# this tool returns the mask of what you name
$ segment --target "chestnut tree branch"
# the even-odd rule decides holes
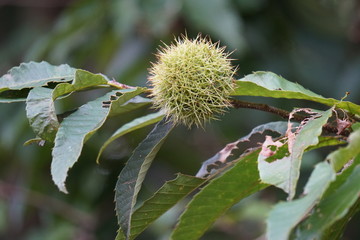
[[[236,108],[243,108],[254,109],[271,113],[275,114],[285,119],[289,119],[290,113],[291,112],[271,106],[270,106],[266,104],[249,102],[240,100],[232,99],[230,102],[233,107]],[[327,123],[323,126],[323,130],[324,130],[329,133],[334,133],[338,135],[338,129],[335,127]],[[292,115],[292,119],[296,121],[300,122],[306,119],[308,117],[303,115],[296,113]],[[339,134],[346,137],[348,137],[350,133],[348,130],[344,130]]]

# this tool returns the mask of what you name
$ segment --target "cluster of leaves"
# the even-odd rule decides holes
[[[113,141],[127,133],[152,124],[157,123],[154,128],[135,150],[120,174],[115,189],[116,213],[118,217],[119,229],[116,239],[134,239],[153,222],[182,199],[190,195],[195,189],[201,189],[191,199],[172,233],[172,239],[199,239],[216,219],[241,200],[271,185],[283,189],[288,195],[287,201],[276,204],[267,218],[267,230],[266,235],[268,239],[326,239],[330,236],[340,237],[348,220],[359,210],[360,178],[360,125],[359,120],[360,106],[350,102],[323,97],[270,72],[255,72],[237,81],[232,97],[243,96],[259,96],[264,97],[311,100],[330,107],[325,111],[313,109],[297,109],[289,114],[288,121],[267,123],[255,128],[246,136],[228,145],[213,157],[204,163],[196,176],[180,174],[173,180],[167,182],[147,200],[142,203],[137,203],[137,197],[147,172],[154,158],[174,126],[160,111],[137,118],[122,126],[103,144],[97,158],[98,163],[104,149]],[[27,118],[37,137],[28,141],[41,143],[45,141],[53,143],[51,171],[53,180],[61,192],[67,192],[65,183],[70,168],[77,162],[85,142],[111,117],[120,115],[144,106],[151,106],[152,100],[146,97],[147,88],[128,86],[109,79],[103,75],[72,68],[67,65],[53,66],[45,62],[38,63],[30,62],[13,68],[6,74],[0,78],[0,102],[7,103],[25,101]],[[301,163],[304,152],[323,147],[345,145],[340,147],[315,166],[301,196],[295,198]],[[108,89],[106,94],[71,111],[58,114],[54,106],[57,100],[69,97],[72,93],[95,88]],[[277,140],[268,136],[259,148],[249,149],[232,161],[226,161],[233,149],[242,142],[248,141],[253,134],[271,132],[278,134]],[[299,125],[294,124],[290,119],[301,119]],[[219,163],[224,165],[220,168],[213,167]]]

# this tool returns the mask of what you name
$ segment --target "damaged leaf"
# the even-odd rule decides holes
[[[132,217],[137,199],[137,197],[146,174],[155,156],[164,142],[166,138],[173,128],[174,124],[166,119],[164,119],[159,122],[143,141],[138,146],[135,150],[125,166],[120,173],[116,184],[115,193],[116,212],[120,228],[119,233],[125,235],[128,240],[131,235],[131,227]]]
[[[230,168],[226,169],[222,175],[212,180],[196,194],[186,208],[172,234],[171,239],[177,240],[188,239],[199,239],[210,226],[225,212],[232,206],[241,200],[262,189],[269,186],[260,182],[257,166],[257,155],[259,154],[259,150],[255,150],[234,160],[234,165]]]
[[[52,151],[53,159],[51,165],[51,172],[53,180],[58,187],[62,192],[67,193],[65,182],[67,178],[68,172],[70,169],[76,162],[80,156],[84,143],[103,125],[112,109],[113,108],[103,108],[101,104],[104,101],[110,98],[110,96],[115,94],[120,91],[122,94],[120,98],[116,100],[118,104],[123,104],[132,98],[140,94],[144,90],[140,89],[131,89],[117,90],[110,92],[103,96],[87,103],[83,105],[77,110],[64,119],[59,128],[55,140],[55,145]]]
[[[256,134],[262,134],[267,131],[270,131],[276,133],[280,135],[284,135],[286,131],[288,123],[283,121],[275,121],[277,122],[272,122],[260,125],[256,127],[247,135],[232,143],[226,145],[226,147],[209,159],[204,162],[196,175],[198,177],[203,177],[208,175],[211,174],[211,170],[218,165],[226,162],[227,159],[230,155],[232,150],[236,149],[238,144],[239,143],[249,141],[252,136]]]
[[[316,145],[319,141],[318,138],[322,131],[322,127],[328,120],[332,113],[332,108],[320,114],[322,116],[313,114],[310,118],[310,120],[303,121],[294,133],[288,129],[286,132],[288,137],[288,149],[289,155],[285,155],[278,159],[269,163],[266,160],[269,156],[259,154],[258,159],[258,167],[261,179],[264,183],[271,184],[282,189],[289,194],[288,199],[292,199],[295,195],[296,187],[300,172],[300,166],[303,153],[308,147]],[[291,123],[287,126],[291,127]],[[308,113],[314,112],[312,111]]]
[[[272,156],[276,153],[278,148],[284,145],[284,144],[279,141],[273,141],[272,137],[267,135],[261,149],[260,155],[265,156],[263,157],[268,157]],[[277,148],[273,150],[272,151],[271,146],[275,146]]]

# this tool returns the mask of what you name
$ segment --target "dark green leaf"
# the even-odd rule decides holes
[[[104,143],[99,151],[97,158],[97,163],[99,163],[100,156],[109,144],[120,137],[128,133],[136,130],[143,127],[150,125],[159,121],[164,117],[164,114],[160,112],[156,112],[158,113],[155,113],[140,117],[135,119],[128,123],[124,125],[120,128]]]
[[[338,150],[331,153],[327,156],[327,160],[329,160],[335,171],[337,171],[341,170],[341,168],[353,158],[359,154],[360,154],[360,129],[357,129],[357,130],[350,134],[349,138],[348,139],[349,144],[345,147],[338,149]]]
[[[117,181],[115,191],[116,212],[118,217],[118,222],[121,229],[120,231],[129,239],[131,232],[131,226],[132,216],[137,196],[139,192],[147,171],[164,141],[174,126],[172,122],[168,122],[168,120],[164,119],[155,126],[155,127],[143,141],[139,145],[134,151],[134,152],[121,172]]]
[[[131,235],[130,239],[134,239],[150,224],[190,193],[204,183],[205,179],[195,177],[181,174],[177,174],[179,175],[173,180],[166,182],[152,197],[147,200],[133,213],[131,221]],[[121,234],[120,230],[117,239],[121,239]]]
[[[233,94],[233,96],[257,96],[277,98],[300,99],[308,100],[321,103],[330,106],[334,106],[345,109],[354,114],[360,115],[360,106],[350,102],[342,101],[330,98],[325,98],[320,95],[316,94],[311,91],[306,89],[300,85],[296,83],[291,82],[275,74],[270,72],[256,72],[256,73],[248,75],[241,79],[236,82],[237,88]]]
[[[358,198],[356,202],[350,207],[345,216],[335,222],[322,233],[321,238],[324,240],[331,239],[335,240],[339,240],[343,237],[345,229],[346,229],[347,225],[350,221],[360,210],[360,198]]]
[[[308,181],[306,185],[304,191],[304,197],[288,202],[283,202],[276,204],[269,214],[267,221],[267,231],[266,235],[268,240],[282,240],[288,239],[290,234],[292,230],[309,212],[321,197],[326,190],[332,180],[333,181],[335,178],[335,174],[329,164],[325,162],[317,164]]]
[[[338,221],[345,217],[349,210],[359,198],[360,190],[360,166],[358,165],[342,178],[342,174],[338,176],[334,183],[329,188],[329,192],[321,201],[318,206],[314,210],[312,215],[301,224],[301,228],[299,228],[296,234],[298,239],[329,239],[324,237],[333,230],[329,228]],[[358,164],[360,160],[360,156],[357,156],[357,160],[355,160]]]
[[[260,182],[259,174],[257,168],[257,157],[260,151],[256,150],[247,155],[235,160],[234,166],[230,168],[219,177],[214,179],[199,192],[188,205],[172,235],[172,239],[176,240],[189,239],[199,239],[208,228],[214,223],[217,218],[242,199],[268,186],[268,185]]]
[[[57,66],[50,65],[49,63],[43,61],[39,63],[35,62],[23,63],[20,66],[12,68],[7,74],[3,75],[0,79],[0,92],[7,90],[19,90],[25,88],[30,88],[44,86],[51,82],[63,82],[70,81],[74,79],[75,69],[68,66],[69,65],[64,64]]]
[[[311,151],[311,150],[323,147],[332,146],[341,145],[346,144],[346,141],[345,141],[340,138],[336,136],[319,136],[319,143],[315,146],[310,146],[305,150],[307,151]]]
[[[355,122],[357,123],[352,124],[351,128],[352,128],[353,131],[360,129],[360,122]]]

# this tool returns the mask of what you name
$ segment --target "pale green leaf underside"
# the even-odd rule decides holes
[[[310,211],[326,190],[332,180],[333,181],[335,178],[335,174],[329,164],[325,162],[317,164],[308,181],[305,187],[304,192],[305,196],[299,199],[288,202],[282,202],[277,204],[271,211],[267,220],[267,240],[287,240],[292,230],[306,215]]]
[[[30,85],[27,88],[37,87],[41,86],[45,86],[49,82],[60,82],[54,89],[52,96],[53,100],[54,100],[63,95],[68,94],[75,91],[83,90],[87,88],[94,87],[102,85],[107,85],[108,81],[103,75],[99,74],[93,74],[84,70],[78,69],[74,70],[74,74],[64,80],[59,81],[57,75],[49,75],[49,81],[47,82],[42,79],[38,79],[34,82],[26,82]],[[27,93],[30,89],[24,89],[20,90],[9,90],[1,92],[0,89],[0,102],[8,103],[15,102],[25,101]],[[18,87],[23,87],[23,85],[19,85]],[[56,74],[56,72],[52,73]],[[72,83],[68,82],[72,81]]]
[[[53,90],[48,88],[40,87],[36,87],[30,91],[26,101],[26,114],[31,126],[36,134],[43,139],[51,142],[54,140],[56,132],[59,127],[59,123],[57,117],[53,100],[52,98]]]
[[[74,79],[75,69],[68,66],[69,65],[64,64],[57,66],[50,65],[49,63],[43,61],[39,63],[35,62],[23,63],[20,66],[10,69],[8,73],[4,75],[0,78],[0,92],[7,90],[19,90],[25,88],[30,88],[44,86],[51,82],[65,82],[70,81]]]
[[[360,106],[350,102],[345,101],[341,101],[331,98],[325,98],[320,95],[316,94],[311,91],[306,89],[300,85],[296,83],[291,82],[273,73],[269,72],[255,72],[255,73],[248,75],[241,79],[236,82],[236,89],[232,95],[233,96],[256,96],[277,98],[300,99],[308,100],[321,103],[332,107],[332,106],[336,105],[337,107],[345,109],[352,113],[360,115]]]
[[[149,225],[158,218],[182,199],[189,194],[194,190],[204,183],[205,179],[195,177],[181,174],[178,174],[175,179],[167,182],[150,198],[143,203],[140,207],[136,209],[132,216],[131,223],[131,235],[130,239],[134,239]],[[119,233],[116,239],[119,240],[125,238],[119,229]]]
[[[120,92],[124,93],[115,101],[119,103],[124,103],[142,92],[144,90],[135,88],[135,89],[115,90],[93,101],[91,101],[83,105],[75,112],[64,119],[59,128],[55,140],[55,145],[52,152],[52,156],[53,158],[51,166],[51,172],[53,180],[60,190],[64,192],[67,192],[65,185],[65,181],[67,177],[67,172],[79,158],[83,145],[88,138],[103,125],[108,115],[111,108],[104,108],[101,102],[109,100],[111,96],[116,94],[116,92]]]
[[[155,123],[161,120],[164,116],[164,114],[160,112],[149,114],[148,115],[137,118],[128,123],[125,124],[116,131],[102,146],[99,151],[96,162],[99,163],[99,162],[101,155],[108,145],[110,144],[117,139],[124,135],[128,133]]]
[[[324,112],[323,112],[321,117],[314,119],[310,121],[304,126],[302,128],[296,137],[293,145],[291,154],[275,161],[269,163],[266,160],[267,157],[259,153],[258,160],[258,167],[260,174],[261,179],[264,183],[271,184],[278,187],[282,189],[289,194],[289,199],[293,199],[296,189],[296,187],[300,172],[301,161],[303,154],[308,147],[313,146],[319,143],[319,137],[322,131],[322,126],[327,122],[329,118],[332,114],[332,109],[330,109]]]
[[[137,147],[125,166],[122,170],[117,181],[115,191],[115,195],[116,211],[120,228],[119,232],[121,235],[121,231],[129,240],[131,233],[131,220],[137,196],[140,190],[141,185],[150,166],[161,146],[172,129],[174,127],[172,122],[168,122],[166,119],[162,119],[141,143]]]
[[[260,125],[252,129],[250,133],[247,135],[239,139],[240,142],[249,141],[251,137],[255,134],[262,134],[267,131],[269,131],[277,133],[280,135],[284,135],[287,129],[288,122],[284,121],[277,121],[275,122],[270,122],[263,124]]]
[[[259,175],[257,169],[257,156],[260,152],[257,150],[243,157],[241,157],[236,161],[235,165],[228,170],[220,177],[214,179],[199,192],[188,205],[172,235],[172,239],[177,240],[188,239],[186,240],[199,239],[208,228],[214,223],[217,218],[229,209],[229,208],[242,199],[266,187],[268,185],[260,183]]]
[[[360,160],[360,155],[358,155],[356,160],[357,166],[352,168],[343,178],[342,174],[338,176],[336,180],[329,186],[329,194],[326,195],[314,210],[312,215],[302,223],[300,228],[296,232],[296,239],[301,239],[305,240],[314,239],[330,239],[325,237],[327,235],[333,231],[332,226],[334,224],[338,224],[337,221],[341,220],[348,212],[349,210],[358,199],[360,192],[360,167],[358,164]],[[329,235],[333,237],[333,234]]]
[[[26,102],[26,108],[27,116],[34,131],[37,135],[43,139],[51,142],[54,140],[56,132],[59,127],[59,123],[57,118],[55,109],[54,102],[57,98],[63,95],[68,94],[74,91],[77,91],[85,89],[89,87],[96,86],[107,83],[107,81],[102,75],[98,74],[93,74],[83,70],[76,70],[74,82],[70,83],[60,83],[53,89],[42,87],[36,87],[31,90],[28,95]]]

